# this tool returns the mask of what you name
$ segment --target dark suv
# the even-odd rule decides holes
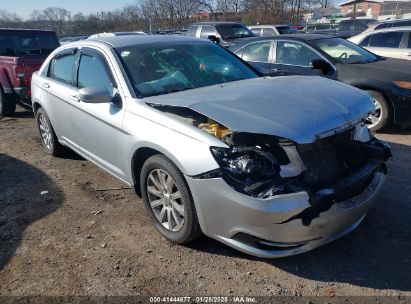
[[[356,35],[368,29],[369,24],[374,23],[375,23],[376,19],[350,19],[346,20],[343,20],[339,22],[337,32],[336,30],[336,35],[343,38],[348,38]]]
[[[251,30],[241,23],[233,22],[201,22],[191,25],[188,29],[186,35],[199,38],[208,39],[212,36],[218,39],[216,41],[224,47],[229,47],[234,45],[245,39],[252,37],[258,37]]]
[[[43,62],[52,51],[60,45],[55,32],[51,31],[34,30],[12,29],[0,29],[0,116],[10,116],[14,114],[17,100],[25,101],[31,104],[30,99],[31,91],[30,89],[32,73],[38,70],[41,66]]]

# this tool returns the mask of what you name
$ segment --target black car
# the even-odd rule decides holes
[[[368,29],[369,25],[370,24],[376,22],[376,20],[374,19],[349,19],[347,20],[343,20],[339,22],[337,31],[336,32],[336,36],[344,38],[348,38],[356,35]]]
[[[235,22],[200,22],[192,25],[188,28],[186,35],[189,36],[206,39],[210,39],[210,37],[214,37],[215,41],[224,47],[229,47],[234,45],[246,39],[257,37],[257,35],[251,31],[251,30],[241,23]]]
[[[317,34],[294,34],[274,37],[257,38],[239,44],[229,49],[234,53],[266,75],[274,76],[293,75],[314,75],[332,78],[364,90],[372,94],[376,107],[375,116],[371,117],[371,130],[378,130],[391,121],[396,124],[403,125],[411,125],[411,62],[404,60],[384,58],[376,55],[344,39]]]

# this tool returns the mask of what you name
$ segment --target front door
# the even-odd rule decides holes
[[[72,109],[72,118],[77,142],[81,153],[118,177],[124,179],[127,164],[124,161],[124,152],[122,147],[126,140],[127,135],[122,129],[122,124],[125,111],[125,106],[117,88],[116,82],[110,70],[110,66],[103,54],[91,49],[83,49],[80,50],[76,81],[77,91],[77,102]],[[104,87],[108,89],[112,97],[112,102],[102,103],[87,103],[81,100],[77,90],[87,87]]]
[[[325,59],[316,52],[311,48],[304,44],[294,41],[278,40],[275,47],[274,58],[273,70],[278,72],[279,75],[321,75],[322,77],[322,72],[320,70],[311,68],[311,62],[315,59]]]

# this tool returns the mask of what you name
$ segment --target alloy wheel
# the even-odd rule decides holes
[[[371,124],[367,126],[370,128],[371,128],[379,124],[382,118],[382,107],[380,102],[374,98],[373,97],[373,101],[375,106],[375,114],[370,115],[369,118],[371,122]]]
[[[50,130],[49,124],[48,124],[47,120],[44,115],[40,115],[39,120],[39,127],[41,136],[43,141],[47,148],[51,150],[53,148],[52,145],[52,134]]]
[[[184,226],[184,217],[185,209],[181,194],[174,180],[169,173],[161,169],[153,169],[149,174],[146,185],[150,206],[155,216],[164,228],[170,231],[177,232]]]

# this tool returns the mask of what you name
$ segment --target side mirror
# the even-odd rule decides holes
[[[209,40],[217,44],[220,44],[221,42],[221,38],[220,38],[215,35],[209,35],[208,38]]]
[[[311,61],[310,66],[312,69],[321,70],[324,75],[326,75],[330,72],[332,68],[330,64],[324,60],[322,59],[315,59]]]
[[[109,91],[106,87],[100,86],[96,87],[86,87],[79,90],[79,96],[80,100],[86,103],[106,103],[111,102],[112,98]]]

